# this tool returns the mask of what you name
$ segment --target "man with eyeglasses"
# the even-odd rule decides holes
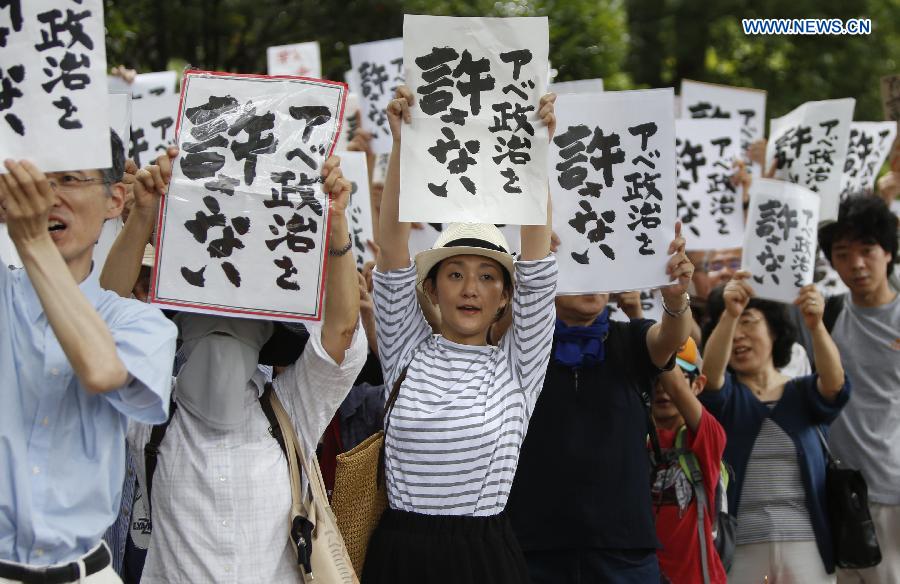
[[[125,189],[123,183],[124,147],[114,132],[111,136],[113,168],[44,173],[31,162],[6,160],[0,179],[0,206],[24,269],[12,270],[0,264],[0,426],[0,582],[121,582],[110,565],[109,552],[100,537],[117,515],[125,467],[125,431],[128,418],[151,424],[166,420],[176,329],[158,310],[100,289],[99,268],[91,259],[104,221],[121,213]]]

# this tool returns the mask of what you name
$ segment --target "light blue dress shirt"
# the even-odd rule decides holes
[[[167,416],[177,328],[155,308],[101,289],[97,268],[79,287],[109,327],[120,358],[129,373],[129,381],[123,388],[95,396],[88,393],[77,379],[48,322],[39,299],[24,269],[11,270],[0,264],[0,560],[37,565],[71,561],[91,550],[116,518],[119,508],[126,461],[125,433],[128,417],[147,424],[162,423]]]

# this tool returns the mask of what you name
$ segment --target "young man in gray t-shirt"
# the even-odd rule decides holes
[[[849,466],[861,470],[868,484],[870,507],[883,557],[879,566],[863,570],[839,570],[838,583],[896,583],[900,577],[900,296],[888,285],[898,251],[898,220],[881,199],[871,196],[850,197],[841,204],[837,222],[823,228],[819,235],[820,246],[850,292],[847,296],[829,300],[833,323],[831,334],[840,351],[847,375],[853,381],[854,395],[840,416],[831,427],[830,444],[835,455]]]

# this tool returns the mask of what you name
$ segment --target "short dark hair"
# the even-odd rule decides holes
[[[112,163],[111,168],[103,169],[101,171],[104,181],[108,184],[114,184],[122,181],[124,175],[125,163],[125,152],[124,145],[121,139],[114,130],[110,130],[111,151]]]
[[[882,198],[868,194],[857,193],[841,201],[837,221],[820,229],[818,235],[819,245],[830,262],[832,261],[832,248],[835,242],[842,240],[857,241],[868,244],[877,244],[890,254],[891,259],[887,267],[887,275],[892,275],[898,252],[898,219]]]
[[[797,338],[797,331],[787,312],[787,306],[781,303],[755,298],[751,298],[746,308],[760,310],[767,323],[769,332],[773,343],[772,351],[773,365],[779,369],[784,367],[791,361],[792,353],[792,347]],[[707,312],[709,319],[703,329],[703,338],[704,346],[725,309],[723,294],[725,285],[720,285],[710,292],[707,302]]]

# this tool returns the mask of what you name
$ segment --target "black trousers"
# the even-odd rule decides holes
[[[370,541],[362,577],[362,584],[496,584],[529,584],[529,579],[524,557],[505,513],[488,517],[448,516],[426,515],[389,509],[384,514]]]
[[[536,551],[529,551],[525,555],[533,584],[660,584],[661,578],[655,549],[639,550],[622,550],[585,548],[579,549]]]

